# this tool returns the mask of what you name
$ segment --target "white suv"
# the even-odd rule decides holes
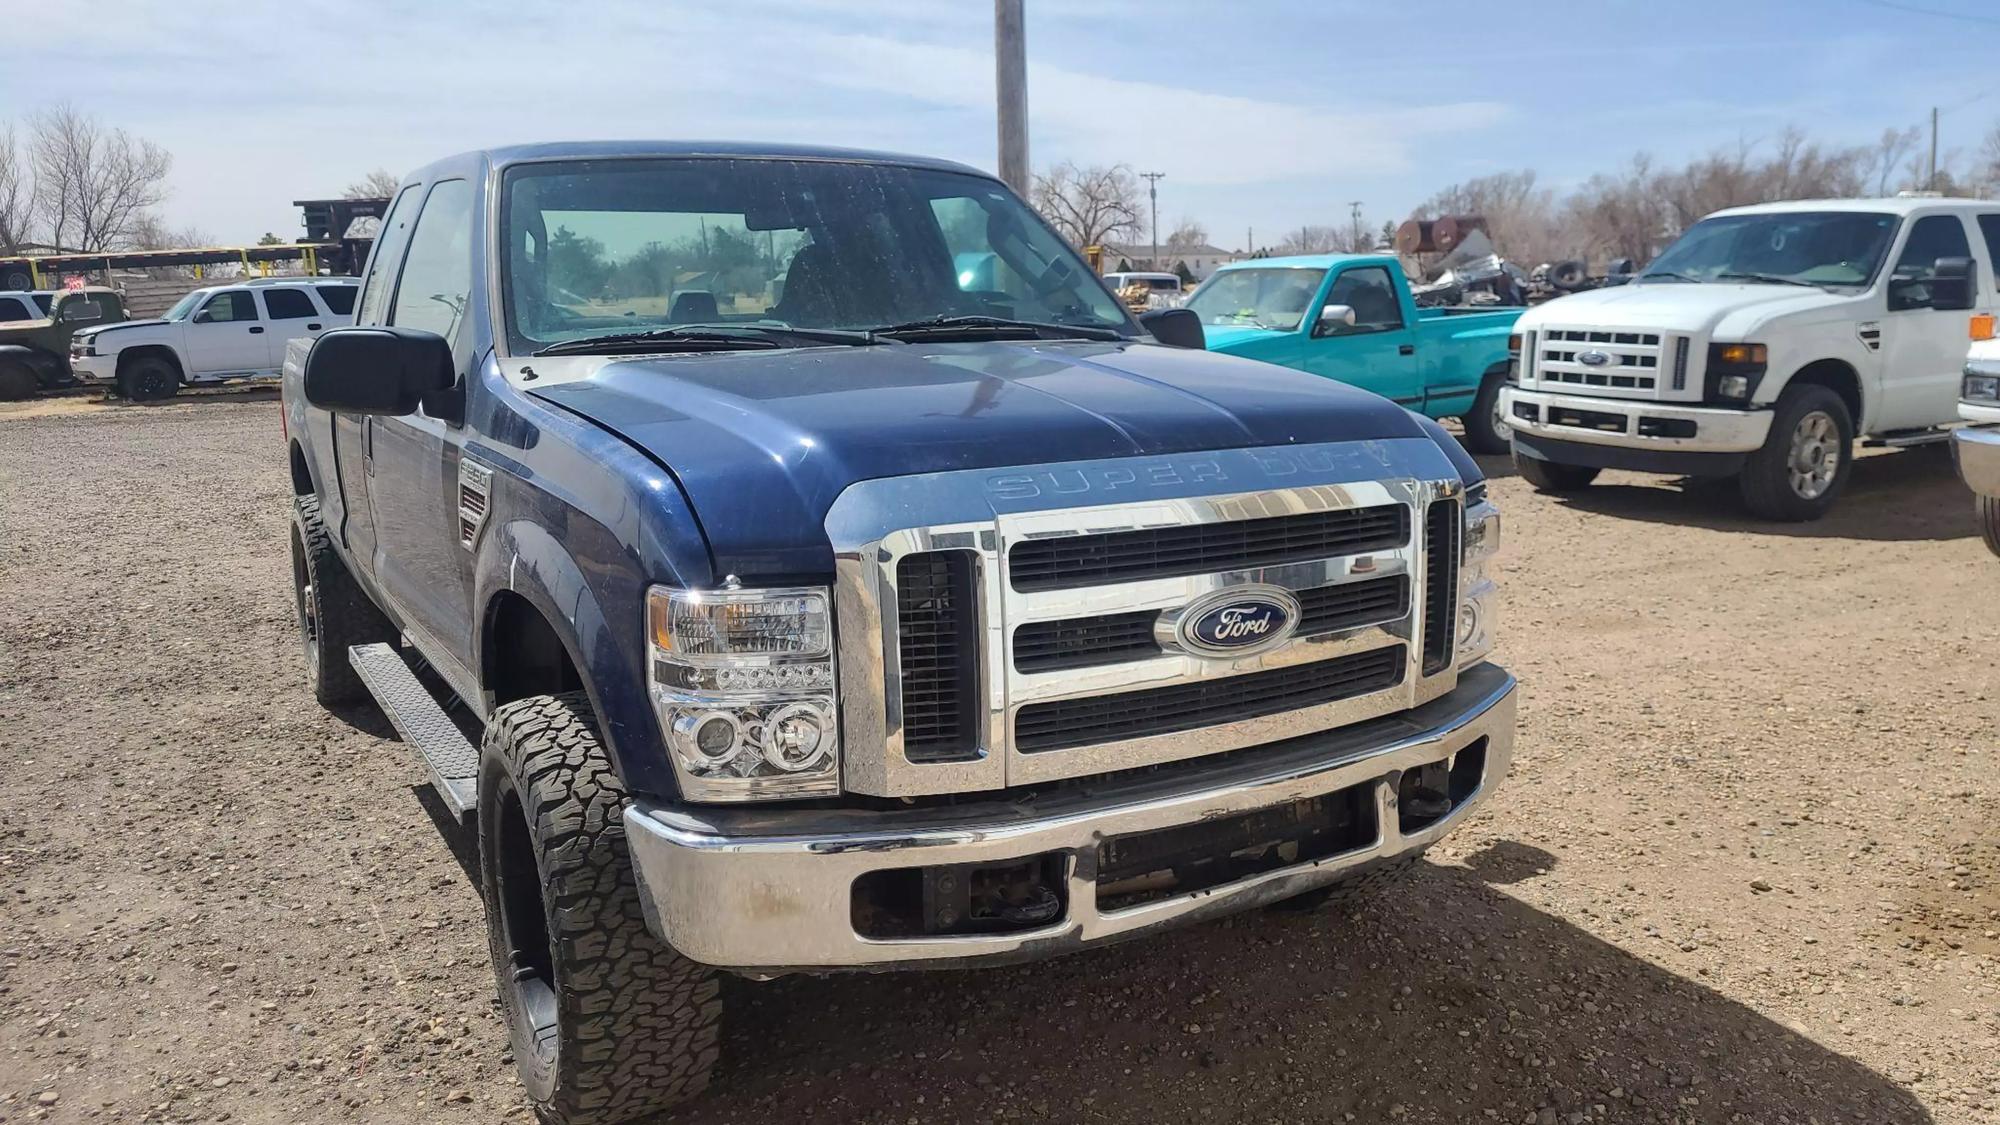
[[[289,341],[352,323],[359,279],[349,278],[258,279],[196,290],[183,297],[161,319],[124,322],[78,332],[71,341],[70,362],[76,377],[87,382],[112,386],[133,400],[160,399],[176,394],[180,386],[278,374]]]

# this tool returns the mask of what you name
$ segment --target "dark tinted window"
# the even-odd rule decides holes
[[[53,294],[40,293],[32,295],[31,299],[39,308],[43,314],[47,314],[52,310]]]
[[[1996,269],[2000,269],[2000,213],[1983,214],[1978,217],[1978,224],[1984,239],[1989,261]]]
[[[351,315],[355,307],[358,285],[321,285],[315,287],[331,312],[342,316]]]
[[[319,311],[304,292],[296,289],[275,288],[262,291],[266,308],[271,320],[310,318],[319,315]]]
[[[418,186],[412,185],[403,189],[382,221],[363,284],[356,322],[365,325],[379,324],[388,306],[389,284],[402,257],[414,216]]]
[[[253,297],[247,290],[235,290],[214,294],[204,307],[201,315],[209,322],[219,323],[228,322],[257,321],[259,316]]]
[[[454,335],[465,308],[471,288],[471,232],[472,192],[465,180],[440,181],[430,192],[410,240],[389,319],[389,324],[430,331],[449,339]]]
[[[1401,328],[1404,324],[1396,289],[1386,268],[1372,266],[1345,270],[1334,282],[1327,300],[1329,305],[1348,305],[1355,310],[1355,323],[1347,332],[1383,331]]]
[[[0,297],[0,322],[7,322],[40,319],[40,314],[31,311],[27,304],[19,299],[10,297]]]
[[[1927,306],[1929,302],[1928,282],[1934,273],[1936,260],[1946,257],[1970,257],[1970,248],[1963,224],[1956,215],[1931,215],[1917,220],[1892,272],[1889,290],[1889,308],[1893,310],[1909,309]]]

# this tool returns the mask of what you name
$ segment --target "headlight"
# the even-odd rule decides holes
[[[726,802],[825,796],[839,793],[838,711],[832,647],[831,598],[824,588],[704,591],[655,587],[648,591],[649,661],[654,702],[661,728],[685,796],[694,801]]]
[[[1961,390],[1961,398],[1970,401],[2000,401],[2000,367],[1976,367],[1968,366],[1964,373]]]
[[[1456,645],[1458,668],[1463,669],[1484,660],[1495,647],[1497,584],[1487,575],[1486,564],[1500,547],[1500,512],[1480,491],[1467,496],[1460,577],[1460,599]]]
[[[1767,345],[1747,343],[1712,343],[1708,355],[1708,390],[1710,399],[1746,403],[1752,398],[1767,368],[1768,361]]]

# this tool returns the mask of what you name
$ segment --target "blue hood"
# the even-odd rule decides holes
[[[846,487],[861,480],[941,471],[1302,443],[1434,436],[1421,419],[1373,394],[1284,368],[1209,353],[1127,342],[918,344],[604,359],[534,360],[535,370],[551,380],[527,390],[624,436],[668,468],[680,482],[709,541],[717,572],[761,580],[825,580],[834,567],[823,525],[828,508]],[[564,362],[585,365],[581,379],[558,372]],[[1455,462],[1464,456],[1446,436]]]

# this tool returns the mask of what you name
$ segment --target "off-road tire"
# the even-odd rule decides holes
[[[1269,904],[1268,909],[1286,913],[1314,912],[1348,903],[1399,882],[1420,863],[1424,848],[1398,856],[1333,884],[1317,888]]]
[[[1806,522],[1822,518],[1844,490],[1853,464],[1854,423],[1844,400],[1831,389],[1813,384],[1796,384],[1783,391],[1774,407],[1771,428],[1762,447],[1750,455],[1738,475],[1738,490],[1747,509],[1757,517],[1777,522]],[[1803,420],[1816,412],[1826,414],[1836,431],[1835,450],[1838,460],[1831,482],[1819,496],[1808,498],[1795,491],[1790,480],[1794,435]]]
[[[137,402],[162,400],[177,395],[180,385],[180,373],[173,363],[157,355],[148,355],[135,359],[124,365],[118,373],[117,382],[120,391],[128,400]]]
[[[481,875],[493,964],[521,1081],[542,1119],[555,1125],[610,1125],[650,1117],[703,1091],[718,1054],[722,1009],[718,972],[688,960],[654,937],[645,924],[622,821],[626,795],[606,759],[590,704],[582,692],[527,698],[498,708],[486,730],[480,763],[478,821]]]
[[[1501,372],[1489,372],[1484,378],[1471,409],[1462,419],[1466,447],[1473,453],[1491,455],[1506,454],[1511,448],[1511,432],[1495,420],[1501,391],[1506,380]]]
[[[1516,450],[1513,460],[1517,471],[1536,491],[1549,494],[1562,494],[1578,491],[1589,486],[1601,472],[1597,467],[1571,465],[1538,459],[1523,454]]]
[[[320,514],[317,496],[295,496],[291,548],[295,609],[306,659],[309,685],[320,704],[334,707],[367,697],[367,688],[348,660],[349,647],[394,640],[396,630],[355,581],[335,549]]]
[[[14,359],[0,359],[0,401],[24,400],[32,397],[39,391],[39,382],[34,373],[26,364]]]
[[[1978,523],[1982,537],[1989,550],[1996,555],[2000,555],[2000,498],[1981,495],[1975,497],[1975,517]]]

